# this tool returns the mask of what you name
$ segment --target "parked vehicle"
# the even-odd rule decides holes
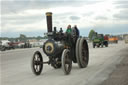
[[[93,43],[93,48],[97,47],[95,46],[100,47],[101,46],[102,48],[105,44],[105,47],[108,47],[108,37],[103,35],[104,34],[95,34],[97,35],[93,36],[93,41],[92,45]]]
[[[1,43],[0,47],[0,51],[11,50],[9,49],[14,49],[14,47],[11,43],[10,41],[6,40],[1,40],[0,43]]]
[[[110,44],[111,43],[116,43],[117,45],[118,41],[118,37],[116,36],[109,36],[108,40]]]

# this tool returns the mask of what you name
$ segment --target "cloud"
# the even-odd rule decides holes
[[[117,1],[113,3],[116,5],[116,8],[128,8],[128,1],[124,0],[126,1],[121,0],[123,1]]]
[[[120,5],[116,7],[118,8],[128,8],[128,4],[123,4],[125,5]]]
[[[107,24],[105,25],[100,25],[96,27],[94,27],[94,30],[98,32],[99,33],[110,34],[114,34],[121,33],[119,34],[124,33],[128,33],[128,28],[127,30],[128,24],[114,24],[116,25],[111,24]]]
[[[117,14],[113,15],[114,18],[122,20],[127,20],[128,22],[128,10],[122,10]]]
[[[107,20],[108,18],[104,16],[98,16],[94,19],[99,20]]]
[[[33,11],[35,10],[31,11],[33,10],[24,10],[26,11],[22,11],[17,13],[5,14],[1,16],[1,31],[2,33],[7,32],[11,32],[9,31],[16,32],[26,32],[30,31],[30,32],[34,30],[38,30],[41,29],[46,28],[46,25],[42,23],[45,23],[46,19],[45,21],[45,16],[43,16],[43,14],[37,10]]]
[[[65,31],[66,29],[68,24],[70,24],[73,26],[74,24],[78,25],[79,29],[83,31],[82,33],[83,34],[87,32],[83,32],[87,30],[92,29],[95,27],[100,27],[105,26],[110,30],[116,28],[116,25],[118,28],[118,24],[128,24],[128,20],[127,15],[128,14],[127,10],[125,6],[127,5],[126,2],[122,2],[106,0],[102,1],[96,0],[64,0],[60,1],[56,0],[22,0],[24,1],[18,0],[9,0],[7,1],[3,0],[1,4],[2,8],[1,6],[2,17],[1,15],[2,36],[10,36],[12,32],[13,33],[24,33],[30,35],[36,35],[38,34],[33,32],[37,32],[41,34],[38,35],[44,34],[40,32],[42,32],[46,31],[47,26],[46,21],[46,17],[45,13],[48,11],[54,12],[53,13],[53,26],[55,26],[59,29],[61,26]],[[112,25],[114,28],[106,26],[108,25]],[[116,8],[119,6],[123,6],[125,7]],[[101,29],[103,28],[98,28]],[[104,27],[103,30],[105,29]]]
[[[95,14],[93,11],[92,12],[84,13],[83,12],[83,17],[87,16],[91,16],[91,15]]]
[[[79,20],[81,18],[77,16],[70,16],[70,19],[73,20]]]
[[[90,4],[94,4],[99,2],[101,1],[91,1],[87,0],[85,1],[81,0],[83,1],[75,0],[71,0],[65,1],[67,0],[60,0],[62,1],[58,0],[22,0],[24,1],[18,0],[19,1],[15,0],[8,1],[10,0],[6,1],[2,1],[1,4],[1,10],[2,14],[11,13],[15,13],[26,10],[33,9],[46,9],[60,7],[70,7],[68,6],[73,7],[77,7],[87,4],[87,5]]]
[[[128,15],[126,14],[115,14],[114,17],[118,19],[125,20],[127,20],[128,19]]]
[[[42,16],[8,16],[10,17],[3,16],[5,17],[1,17],[1,19],[2,23],[6,23],[17,24],[22,24],[25,25],[23,24],[34,23],[44,19],[44,17]]]

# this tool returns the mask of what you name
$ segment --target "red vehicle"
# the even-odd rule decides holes
[[[104,36],[104,40],[108,41],[108,36]]]

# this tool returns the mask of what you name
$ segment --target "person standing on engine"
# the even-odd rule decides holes
[[[73,41],[76,45],[76,42],[79,37],[79,31],[76,24],[75,26],[74,24],[74,27],[72,29]]]
[[[71,34],[72,32],[71,25],[68,25],[66,32],[66,33]]]
[[[77,28],[77,24],[76,26],[75,24],[74,29],[76,33],[77,39],[79,37],[80,33],[79,34],[79,29]]]
[[[68,25],[66,32],[67,40],[68,44],[72,47],[72,42],[71,44],[72,40],[72,32],[71,25]]]

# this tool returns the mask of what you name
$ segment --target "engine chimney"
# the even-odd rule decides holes
[[[46,16],[47,24],[47,30],[48,32],[52,32],[52,12],[46,12]]]

